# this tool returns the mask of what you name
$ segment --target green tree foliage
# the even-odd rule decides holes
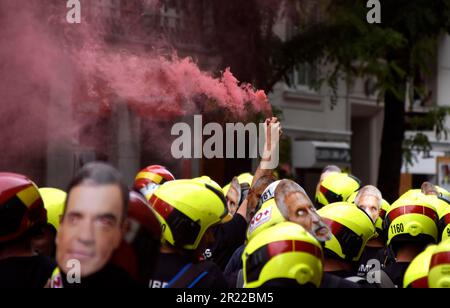
[[[443,33],[450,31],[450,0],[381,0],[381,24],[368,24],[366,17],[368,12],[367,1],[359,0],[334,0],[248,1],[228,0],[215,2],[216,21],[218,26],[216,40],[224,55],[224,64],[234,67],[241,67],[243,71],[237,71],[238,77],[268,91],[280,80],[285,78],[294,65],[305,62],[320,62],[332,68],[323,75],[320,82],[325,82],[335,88],[339,79],[366,76],[373,76],[376,81],[376,88],[385,107],[385,119],[383,130],[378,185],[383,192],[387,200],[393,201],[398,195],[399,181],[403,150],[405,149],[407,161],[412,162],[411,150],[429,151],[430,146],[426,135],[420,134],[405,141],[405,96],[408,82],[413,85],[416,78],[430,74],[436,54],[437,40]],[[297,32],[286,40],[280,39],[269,29],[280,16],[296,25]],[[445,136],[446,132],[443,122],[446,113],[445,109],[433,109],[425,120],[433,123],[438,134]],[[235,61],[243,65],[232,66]]]
[[[165,3],[170,7],[176,8],[189,23],[189,28],[196,33],[193,37],[204,45],[202,51],[206,56],[219,59],[218,71],[231,67],[233,72],[240,81],[252,83],[256,87],[270,92],[275,84],[281,80],[288,80],[289,73],[296,65],[304,63],[316,63],[331,68],[319,76],[318,84],[327,83],[335,90],[341,77],[348,81],[356,77],[374,77],[380,101],[384,103],[385,117],[382,140],[378,186],[389,201],[393,201],[398,193],[399,179],[404,149],[430,149],[425,133],[405,141],[405,130],[407,124],[414,128],[405,112],[405,96],[408,85],[420,85],[416,81],[431,73],[439,36],[450,30],[450,0],[381,0],[381,24],[371,24],[367,22],[367,0],[208,0],[159,0],[158,4]],[[445,137],[444,117],[447,111],[436,109],[431,111],[427,121],[432,121],[435,131]],[[280,37],[274,30],[281,19],[292,27],[288,37]],[[138,17],[147,16],[147,25],[158,25],[158,19],[152,15],[134,14]],[[417,86],[416,93],[424,93]],[[183,55],[189,55],[189,50],[184,50]],[[177,47],[176,38],[172,43]],[[166,33],[169,42],[170,35]]]

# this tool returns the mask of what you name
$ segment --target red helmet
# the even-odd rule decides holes
[[[128,217],[129,223],[128,228],[124,235],[122,242],[118,249],[113,254],[112,262],[125,270],[136,280],[142,283],[148,283],[149,275],[153,269],[154,263],[154,259],[158,252],[162,230],[160,222],[152,209],[142,195],[131,190],[129,197],[128,210]]]
[[[0,242],[4,242],[12,240],[18,237],[34,226],[41,224],[47,223],[47,214],[37,186],[29,179],[23,175],[11,173],[6,173],[0,172]]]
[[[143,197],[137,192],[131,191],[129,196],[128,217],[132,225],[133,221],[139,225],[138,227],[145,229],[151,237],[155,239],[160,240],[162,231],[160,223],[153,209]],[[133,226],[129,228],[133,229]]]
[[[156,165],[151,165],[141,170],[136,176],[134,183],[134,189],[139,192],[146,197],[147,200],[149,200],[155,189],[160,185],[167,181],[175,180],[175,178],[164,166]]]

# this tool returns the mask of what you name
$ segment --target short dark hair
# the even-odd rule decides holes
[[[123,207],[122,220],[124,220],[127,216],[129,197],[129,191],[127,187],[124,183],[122,177],[120,173],[117,169],[110,165],[102,162],[93,162],[87,164],[81,168],[71,181],[67,189],[67,194],[69,195],[72,188],[81,184],[85,183],[95,185],[107,185],[111,184],[119,186],[121,193]],[[67,205],[68,197],[65,204],[63,213],[63,217],[65,216]]]

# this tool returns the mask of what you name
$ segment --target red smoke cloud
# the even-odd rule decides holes
[[[102,23],[107,12],[97,11],[89,22],[82,18],[82,24],[67,24],[66,19],[67,10],[65,1],[29,1],[1,0],[0,5],[0,135],[4,150],[0,160],[0,169],[8,169],[11,163],[17,166],[18,157],[24,157],[23,167],[16,167],[18,172],[24,170],[33,175],[33,160],[45,160],[47,140],[58,140],[70,143],[78,131],[92,119],[76,117],[66,119],[59,112],[66,109],[94,110],[98,117],[107,116],[114,104],[127,103],[143,118],[153,119],[166,115],[171,117],[186,116],[207,109],[209,105],[223,109],[224,113],[243,119],[251,112],[271,113],[264,91],[256,91],[249,85],[240,85],[228,68],[216,79],[210,73],[201,71],[191,58],[178,58],[173,50],[170,56],[162,56],[153,50],[149,52],[133,44],[107,43],[104,34],[113,31]],[[91,6],[85,1],[81,1],[83,14],[87,13],[86,6]],[[154,39],[154,47],[162,41]],[[153,7],[157,7],[158,1],[153,1]],[[140,32],[139,26],[134,32]]]
[[[195,63],[189,58],[180,59],[174,56],[169,59],[162,57],[137,56],[124,52],[119,52],[108,50],[87,49],[79,52],[77,61],[84,76],[89,76],[102,79],[107,82],[102,89],[110,92],[127,101],[133,102],[138,105],[139,109],[172,114],[179,116],[183,116],[191,114],[197,110],[198,96],[204,96],[203,104],[207,104],[209,99],[214,101],[222,108],[241,117],[246,116],[246,104],[250,104],[254,111],[267,112],[267,99],[263,91],[256,91],[249,85],[239,85],[237,80],[227,68],[220,78],[212,78],[210,74],[201,71]],[[99,89],[90,87],[90,94],[96,97],[104,95]]]

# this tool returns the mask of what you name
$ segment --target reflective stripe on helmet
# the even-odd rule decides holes
[[[143,171],[142,171],[137,174],[136,179],[137,180],[141,179],[150,180],[156,183],[157,184],[162,184],[165,180],[162,176],[155,173]]]
[[[343,201],[343,197],[342,196],[337,194],[332,191],[321,185],[319,189],[321,193],[322,193],[329,203],[331,203]]]
[[[419,205],[408,205],[404,206],[401,206],[394,209],[389,212],[388,217],[389,221],[391,222],[398,217],[403,215],[410,214],[420,214],[424,215],[428,217],[434,221],[437,222],[438,218],[436,211],[428,207],[423,206]]]
[[[446,232],[445,231],[448,225],[450,229],[450,213],[447,213],[447,214],[441,217],[438,223],[438,225],[440,232],[445,232],[442,235],[443,238],[446,238],[445,235]]]
[[[174,209],[171,205],[167,203],[163,200],[158,198],[154,193],[149,200],[150,203],[158,214],[162,216],[165,219],[167,219],[173,211]]]
[[[430,263],[430,267],[428,268],[432,269],[434,267],[444,264],[450,264],[450,251],[445,251],[447,252],[440,252],[433,255]]]
[[[386,215],[386,210],[385,210],[381,208],[380,207],[379,216],[381,219],[384,219]]]
[[[450,213],[449,213],[445,215],[441,218],[441,221],[443,221],[445,227],[446,226],[450,224]]]
[[[311,243],[305,241],[295,240],[283,240],[273,242],[261,247],[248,256],[246,263],[247,273],[247,283],[258,280],[260,274],[262,269],[266,263],[276,256],[282,254],[292,252],[301,252],[310,254],[323,261],[323,255],[321,249],[315,245]]]
[[[344,225],[336,221],[323,217],[322,216],[323,221],[329,226],[333,234],[338,241],[341,246],[342,253],[345,255],[345,260],[352,260],[356,256],[357,256],[360,251],[363,244],[363,238],[357,234],[352,230]]]
[[[22,191],[23,191],[31,187],[33,187],[33,185],[27,183],[27,184],[14,187],[13,188],[5,189],[2,187],[0,187],[0,204],[2,204],[6,202],[11,198],[15,196]],[[23,200],[21,199],[20,200],[23,204]],[[24,203],[27,207],[28,207],[28,205]]]
[[[270,243],[266,245],[268,252],[269,257],[272,258],[280,254],[290,252],[303,252],[311,254],[318,258],[322,259],[323,257],[320,248],[308,242],[296,240],[291,241],[289,240],[285,240],[283,241],[279,241]]]
[[[150,199],[150,201],[155,211],[162,217],[163,217],[171,231],[172,235],[175,245],[179,246],[188,245],[193,245],[201,229],[201,227],[198,222],[196,222],[191,219],[183,213],[163,200],[158,198],[154,193]]]
[[[408,287],[413,288],[428,288],[428,276],[426,276],[421,278],[420,278],[412,282]]]

